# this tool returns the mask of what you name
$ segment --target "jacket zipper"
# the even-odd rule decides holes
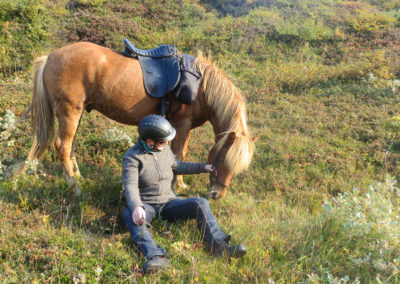
[[[162,175],[161,170],[158,165],[157,160],[157,159],[156,155],[152,155],[154,156],[155,164],[155,166],[159,174],[159,190],[158,195],[161,195],[161,185]],[[157,199],[159,198],[158,196]]]

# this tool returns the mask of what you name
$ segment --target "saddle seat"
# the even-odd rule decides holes
[[[132,57],[133,54],[135,57],[139,56],[155,58],[161,58],[173,56],[178,54],[177,49],[175,46],[167,45],[161,45],[155,48],[147,50],[141,49],[136,48],[128,39],[124,39],[123,41],[125,46],[124,54],[131,57]]]
[[[147,50],[139,49],[135,47],[126,39],[124,39],[125,49],[123,53],[126,56],[138,59],[141,65],[145,89],[149,95],[155,98],[161,98],[175,89],[180,80],[180,64],[177,49],[175,46],[167,45],[162,45],[156,48]]]

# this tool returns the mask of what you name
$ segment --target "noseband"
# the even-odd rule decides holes
[[[223,147],[224,148],[228,146],[224,145],[223,145],[215,157],[213,161],[212,166],[213,166],[215,170],[214,171],[210,173],[210,178],[212,183],[216,183],[221,186],[225,188],[226,188],[229,186],[218,180],[216,172],[216,166],[218,165],[220,158]]]

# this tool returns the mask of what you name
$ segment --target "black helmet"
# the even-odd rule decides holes
[[[169,122],[169,121],[161,116],[157,115],[148,115],[141,120],[138,127],[139,137],[143,140],[149,139],[155,140],[170,141],[176,136],[176,131]]]

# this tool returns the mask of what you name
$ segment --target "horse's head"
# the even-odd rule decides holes
[[[254,139],[249,136],[249,132],[247,128],[245,101],[240,92],[225,75],[223,71],[218,69],[209,59],[204,57],[200,54],[195,60],[194,67],[199,70],[202,76],[198,97],[205,98],[196,100],[198,108],[202,111],[208,109],[207,117],[213,127],[214,132],[216,136],[216,143],[209,153],[208,162],[213,164],[217,170],[217,176],[214,172],[210,174],[210,185],[208,193],[209,197],[215,199],[222,198],[226,195],[228,186],[229,186],[234,175],[248,168],[252,158],[254,143]]]
[[[210,185],[208,191],[208,196],[213,199],[219,199],[225,197],[228,188],[234,175],[244,170],[249,166],[253,152],[253,139],[247,136],[240,134],[239,135],[234,132],[225,133],[222,138],[218,140],[211,150],[208,157],[208,162],[213,164],[216,169],[216,173],[214,172],[210,173]]]

